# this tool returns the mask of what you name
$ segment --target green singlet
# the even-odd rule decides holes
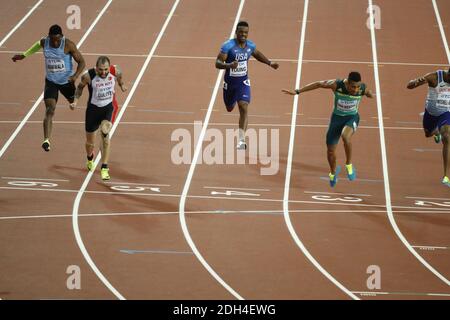
[[[363,95],[365,94],[366,86],[364,83],[361,83],[360,89],[356,95],[350,95],[347,89],[343,80],[339,79],[336,80],[337,88],[334,94],[335,98],[334,99],[334,105],[333,114],[342,116],[353,115],[357,114],[358,112],[359,105]]]

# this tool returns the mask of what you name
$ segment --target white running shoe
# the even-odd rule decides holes
[[[246,142],[244,140],[240,140],[237,146],[237,149],[240,150],[246,150],[247,146]]]

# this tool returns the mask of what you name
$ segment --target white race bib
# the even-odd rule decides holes
[[[238,67],[235,69],[230,69],[230,76],[235,77],[241,77],[247,75],[247,62],[246,60],[244,61],[239,61],[238,63]]]
[[[107,100],[111,100],[113,95],[113,91],[109,88],[101,88],[103,89],[98,89],[96,92],[95,100],[96,98],[96,100],[101,102]]]
[[[110,75],[105,79],[103,79],[97,76],[92,80],[91,84],[92,90],[92,94],[91,103],[99,107],[103,107],[107,105],[113,101],[115,82],[115,77]]]
[[[61,73],[66,71],[65,64],[63,59],[53,59],[50,58],[46,59],[46,64],[47,72],[50,73]]]
[[[356,108],[358,104],[358,100],[338,100],[337,103],[337,109],[341,111],[346,112],[354,111]]]

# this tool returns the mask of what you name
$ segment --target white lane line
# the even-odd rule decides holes
[[[120,216],[149,216],[156,215],[154,216],[163,215],[174,215],[179,213],[177,212],[141,212],[129,213],[124,212],[120,213],[101,213],[83,214],[79,214],[79,217],[104,217],[115,216],[113,217]],[[0,217],[0,220],[6,220],[37,219],[60,218],[72,218],[72,214],[49,214],[47,215],[35,215],[13,216],[6,216]],[[199,212],[194,212],[197,213]]]
[[[303,62],[306,63],[321,63],[344,64],[358,64],[371,65],[374,64],[370,61],[362,61],[340,60],[326,60],[308,59],[304,59]],[[425,63],[403,62],[379,62],[379,65],[410,66],[423,66],[444,67],[448,67],[448,64],[444,63]],[[93,53],[85,52],[81,51],[84,56],[99,56],[104,55],[114,57],[146,58],[146,54],[137,54],[115,53]],[[181,59],[204,60],[215,60],[217,57],[197,56],[190,56],[168,55],[154,55],[153,58],[170,59]],[[297,59],[273,58],[274,61],[287,62],[297,63]],[[0,54],[14,54],[22,52],[17,50],[0,50]],[[38,52],[37,54],[42,54],[42,52]],[[252,58],[251,62],[255,61]]]
[[[123,185],[127,185],[150,186],[164,186],[168,187],[171,185],[165,184],[154,184],[136,183],[127,182],[115,181],[105,181],[107,182],[102,182],[106,184]]]
[[[438,149],[429,149],[417,148],[413,148],[415,149],[411,149],[416,152],[422,152],[420,153],[427,152],[442,152],[442,150]]]
[[[138,196],[168,197],[179,197],[182,195],[176,194],[150,193],[136,192],[104,191],[85,191],[86,194],[101,194],[99,195],[127,196],[131,195]],[[350,203],[327,202],[317,201],[293,200],[289,200],[289,203],[294,204],[314,204],[353,207],[384,208],[387,206],[381,204],[379,205],[370,204]],[[279,199],[261,198],[230,197],[216,196],[206,196],[188,195],[187,198],[198,199],[225,200],[255,201],[264,202],[281,202],[284,201]],[[78,190],[60,189],[47,189],[41,188],[19,187],[0,187],[0,189],[10,190],[33,191],[39,191],[71,193],[78,193]],[[440,212],[450,212],[450,209],[446,210],[441,208],[434,208],[426,207],[428,208],[403,206],[392,206],[392,208],[409,210],[412,209],[416,210],[420,208],[429,213]],[[400,214],[402,211],[398,211]]]
[[[215,189],[232,190],[237,190],[254,191],[272,191],[269,189],[263,189],[245,188],[227,187],[220,187],[208,186],[204,186],[205,189]]]
[[[34,178],[16,177],[1,177],[1,179],[10,180],[24,180],[29,181],[27,180],[34,181],[55,181],[64,182],[68,182],[71,180],[57,179],[46,179]]]
[[[450,247],[436,246],[426,246],[416,245],[411,247],[416,248],[424,250],[450,250]]]
[[[84,193],[91,194],[117,195],[127,195],[146,196],[150,196],[173,197],[179,197],[179,195],[175,194],[154,194],[138,192],[125,192],[115,191],[117,192],[111,191],[84,191]],[[51,192],[74,193],[78,193],[79,191],[80,190],[62,189],[46,189],[42,188],[14,187],[0,187],[0,189],[12,190],[35,191],[47,191]]]
[[[184,111],[166,110],[148,109],[136,109],[137,112],[142,112],[159,113],[163,113],[180,114],[196,114],[193,112]]]
[[[405,198],[411,199],[428,200],[439,200],[450,201],[450,198],[434,198],[418,196],[405,196]]]
[[[58,124],[56,123],[63,124],[82,124],[85,122],[79,121],[53,121],[53,124]],[[14,124],[21,123],[21,120],[0,120],[0,123],[3,124]],[[42,124],[42,121],[29,121],[26,123],[31,124]]]
[[[121,125],[186,125],[186,126],[195,124],[192,122],[163,122],[141,121],[128,121],[126,122],[122,122]],[[261,126],[266,127],[291,127],[291,124],[258,123],[253,123],[248,126],[259,127]],[[424,130],[420,127],[386,127],[383,129],[398,130]],[[327,128],[329,125],[305,124],[297,124],[296,127],[315,128]],[[84,124],[84,121],[53,121],[53,124]],[[20,123],[20,120],[0,120],[0,124],[13,124]],[[210,123],[210,126],[235,126],[235,123]],[[359,126],[358,129],[374,129],[378,130],[380,128],[373,126]],[[42,124],[42,121],[33,120],[26,123],[30,124]]]
[[[353,291],[353,293],[362,295],[363,296],[367,296],[386,295],[405,295],[424,296],[435,296],[450,297],[450,294],[444,293],[428,293],[408,292],[390,292],[370,291]]]
[[[418,121],[395,121],[395,123],[402,124],[409,124],[407,125],[415,124],[419,125],[422,123]]]
[[[310,253],[300,239],[295,230],[290,219],[289,208],[289,195],[292,166],[294,145],[297,113],[298,111],[298,95],[294,95],[293,108],[291,120],[290,137],[285,182],[283,201],[283,209],[285,222],[292,237],[297,245],[303,253],[316,268],[327,278],[341,290],[355,300],[359,300],[360,299],[334,278],[329,272],[324,269]],[[305,39],[309,0],[305,0],[304,4],[302,25],[301,30],[299,52],[295,85],[295,88],[299,88],[300,84],[302,68],[303,55]]]
[[[436,64],[424,63],[402,62],[379,62],[379,65],[384,65],[405,66],[449,66],[446,64],[440,63]],[[316,63],[325,63],[346,64],[361,64],[370,65],[374,64],[372,62],[364,61],[356,61],[334,60],[304,60],[305,62]]]
[[[304,193],[311,194],[326,194],[337,195],[354,196],[365,196],[369,197],[373,195],[363,194],[358,194],[340,193],[325,192],[319,191],[304,191]]]
[[[194,253],[190,252],[180,251],[160,250],[139,250],[127,249],[123,249],[119,251],[122,253],[131,254],[148,253],[146,254],[170,254],[187,255],[191,255]]]
[[[11,36],[35,10],[43,1],[44,0],[39,0],[29,11],[17,24],[0,42],[0,47],[4,46],[3,45]]]
[[[366,179],[358,177],[358,182],[362,182],[377,183],[382,183],[383,181],[384,180],[374,179]],[[322,180],[329,181],[329,177],[325,176],[320,176],[322,177],[318,177]],[[342,182],[346,180],[342,179],[341,179]]]
[[[43,91],[32,107],[25,116],[12,134],[3,146],[0,151],[0,159],[16,137],[33,113],[43,99],[44,93]],[[111,4],[113,0],[108,0],[108,1],[88,29],[80,41],[78,42],[77,47],[79,48],[84,42],[95,26]]]
[[[263,216],[277,215],[282,216],[285,212],[281,210],[207,210],[203,211],[186,211],[186,213],[193,214],[201,214],[224,215],[230,214],[237,215],[241,214],[244,215],[265,215]],[[171,211],[164,211],[162,212],[132,212],[98,213],[79,214],[80,218],[114,217],[127,216],[161,216],[178,215],[180,211],[169,212]],[[305,209],[299,210],[294,210],[290,209],[290,213],[297,213],[331,214],[358,214],[363,213],[367,214],[380,213],[385,213],[385,210],[333,210],[315,209],[309,210]],[[18,220],[41,219],[66,218],[72,218],[72,214],[50,214],[46,215],[28,215],[16,216],[12,215],[4,216],[0,216],[0,220]],[[394,213],[405,213],[409,214],[414,213],[430,213],[430,211],[417,211],[411,210],[409,211],[394,211]],[[437,249],[443,249],[445,248],[450,249],[449,247],[433,247]],[[440,212],[432,212],[435,213],[449,213],[442,211]],[[417,246],[416,247],[422,248],[425,246]]]
[[[12,105],[17,105],[17,106],[21,105],[21,103],[11,102],[0,102],[0,105],[9,105],[7,106]]]
[[[372,0],[368,0],[370,17],[370,30],[371,36],[374,71],[376,90],[376,99],[378,114],[381,153],[385,191],[386,203],[386,207],[389,220],[396,234],[406,247],[417,259],[436,276],[448,285],[450,285],[450,281],[447,279],[422,258],[406,239],[400,230],[395,220],[392,210],[390,187],[388,170],[388,166],[386,146],[384,132],[383,116],[381,94],[381,89],[378,70],[378,62],[376,36],[374,26],[373,7]]]
[[[80,50],[83,56],[93,56],[98,57],[98,56],[119,57],[130,57],[141,58],[145,59],[147,55],[145,54],[140,54],[112,53],[101,53],[103,52],[95,53],[90,53]],[[22,52],[23,51],[17,50],[0,50],[0,54],[18,54]],[[44,53],[40,52],[35,53],[38,54],[42,55]],[[153,56],[156,57],[156,56],[157,55]]]
[[[249,113],[249,117],[250,116],[253,118],[270,118],[268,119],[280,118],[280,116],[272,115],[261,115]],[[235,117],[239,117],[239,114],[229,113],[222,113],[222,116],[228,116]]]
[[[185,215],[185,205],[187,196],[196,165],[198,161],[203,142],[212,112],[222,78],[224,73],[224,69],[221,69],[218,74],[216,81],[208,107],[203,124],[194,153],[193,157],[183,189],[179,205],[179,216],[183,234],[191,249],[204,267],[224,288],[236,298],[240,300],[245,299],[240,295],[219,276],[206,261],[198,250],[189,232]],[[232,38],[239,19],[241,15],[245,0],[241,0],[229,38]]]
[[[73,216],[72,220],[75,237],[78,245],[84,257],[92,269],[109,290],[118,298],[122,300],[126,299],[110,284],[110,283],[99,270],[91,258],[83,242],[80,232],[78,221],[79,207],[83,194],[87,187],[93,175],[94,170],[88,173],[75,199],[72,212]],[[112,137],[120,121],[144,74],[161,39],[180,1],[181,0],[175,0],[171,10],[166,19],[141,69],[123,105],[120,110],[115,123],[114,123],[110,132],[110,137]],[[97,166],[101,158],[101,154],[98,153],[94,164],[94,168]]]
[[[432,0],[432,2],[436,18],[439,28],[442,40],[442,42],[444,46],[448,62],[450,63],[450,52],[445,33],[440,15],[438,6],[436,2],[436,0]]]

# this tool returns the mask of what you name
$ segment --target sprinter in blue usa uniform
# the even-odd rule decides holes
[[[253,42],[247,39],[249,30],[248,22],[242,21],[237,24],[235,34],[235,38],[227,41],[223,44],[216,60],[215,66],[219,69],[226,69],[224,78],[223,93],[224,102],[228,112],[232,112],[237,102],[240,114],[239,123],[239,142],[237,148],[241,150],[245,150],[247,146],[245,140],[245,133],[248,123],[248,107],[251,100],[250,83],[248,76],[248,61],[252,55],[257,60],[268,65],[274,69],[278,69],[278,63],[271,61],[267,58],[258,50]]]

